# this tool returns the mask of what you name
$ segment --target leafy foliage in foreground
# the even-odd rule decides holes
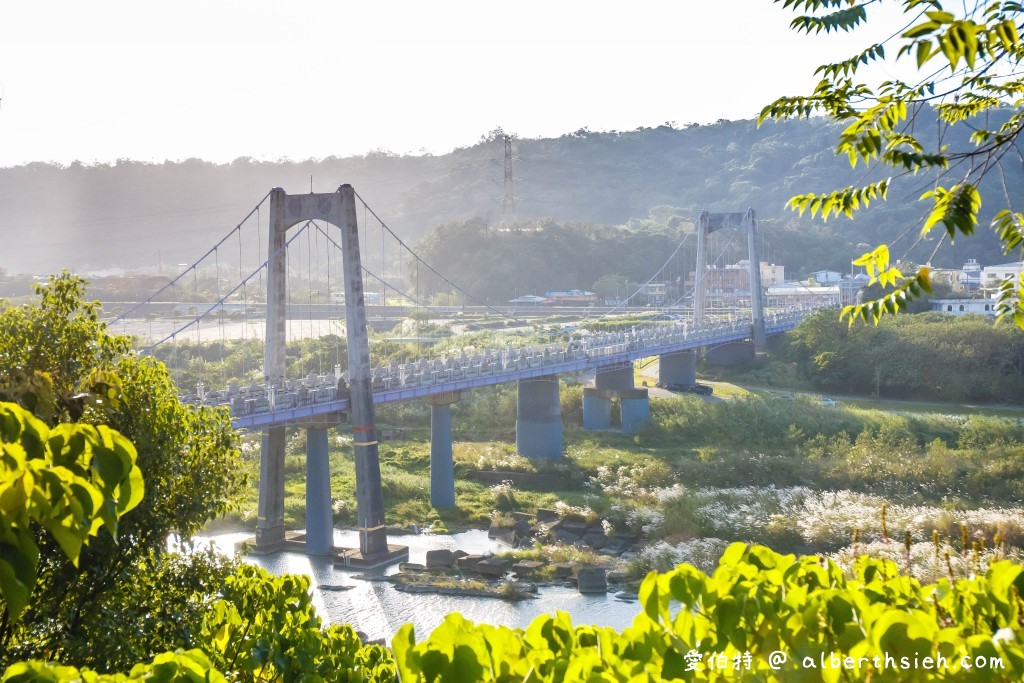
[[[1019,157],[1017,139],[1024,128],[1024,81],[1018,69],[1024,55],[1020,29],[1024,6],[1016,1],[945,3],[935,0],[894,0],[907,24],[891,37],[837,63],[820,65],[814,73],[821,78],[811,95],[780,98],[762,109],[758,122],[824,115],[847,126],[838,136],[835,152],[848,158],[852,168],[862,163],[872,172],[879,166],[895,172],[897,176],[829,192],[797,195],[788,204],[801,213],[850,216],[876,199],[884,199],[897,183],[919,173],[935,176],[933,187],[919,196],[930,205],[919,232],[918,242],[932,240],[936,249],[947,239],[973,235],[979,223],[982,200],[979,185],[993,171],[1003,175],[1004,156]],[[868,21],[867,7],[881,4],[879,0],[774,0],[800,13],[790,24],[797,33],[853,32]],[[929,268],[922,267],[886,297],[846,307],[841,316],[875,321],[904,309],[907,301],[930,291]],[[991,223],[1005,253],[1019,250],[1022,243],[1022,215],[1014,211],[1009,194],[1004,192],[1005,204]],[[889,266],[889,244],[883,244],[856,261],[884,285],[900,274]],[[917,75],[909,80],[896,78],[876,84],[868,82],[860,68],[876,63],[890,67],[911,63]],[[1013,282],[1000,291],[999,311],[1024,327],[1024,315],[1017,303],[1024,291],[1024,282]],[[961,151],[944,144],[948,128],[969,129],[973,150]],[[935,114],[941,131],[933,142],[922,135],[923,124]],[[937,241],[931,232],[941,226]],[[902,238],[893,234],[890,243]]]
[[[425,640],[416,644],[412,627],[404,626],[392,643],[402,681],[510,681],[808,680],[964,680],[1015,681],[1024,676],[1024,650],[1017,640],[1022,612],[1019,592],[1024,586],[1024,569],[1007,561],[994,564],[984,576],[925,585],[899,574],[895,563],[863,557],[856,563],[856,577],[847,579],[834,563],[814,557],[782,556],[765,547],[734,544],[727,549],[712,577],[688,565],[646,577],[639,594],[644,611],[621,634],[610,628],[573,625],[567,613],[538,617],[525,631],[499,626],[475,625],[453,614]],[[857,667],[832,666],[833,655],[838,663],[848,656],[857,659]],[[770,654],[785,652],[785,662],[769,665]],[[929,669],[923,658],[931,656],[933,666],[941,655],[944,661]],[[978,656],[985,658],[986,669],[975,668]],[[1003,668],[989,668],[996,657]]]
[[[316,680],[333,681],[390,681],[394,675],[394,663],[388,651],[379,645],[364,645],[349,625],[324,627],[311,601],[309,577],[299,575],[272,576],[263,569],[249,565],[241,565],[235,574],[227,579],[220,599],[211,606],[203,627],[201,648],[210,654],[213,665],[230,674],[230,679],[238,681]]]
[[[38,524],[57,542],[65,555],[76,565],[84,543],[104,527],[116,540],[119,517],[139,504],[143,496],[143,483],[134,446],[119,433],[104,426],[61,424],[51,430],[42,422],[16,404],[0,402],[0,610],[6,619],[17,619],[27,606],[35,582],[39,556],[33,525]]]
[[[1019,680],[1024,673],[1024,650],[1014,638],[1020,631],[1021,603],[1017,593],[1024,585],[1024,569],[1007,561],[994,564],[984,576],[925,586],[900,575],[895,563],[863,557],[856,563],[856,577],[848,580],[835,563],[814,557],[782,556],[760,546],[730,545],[712,577],[686,564],[664,574],[649,574],[639,592],[643,611],[622,634],[606,627],[573,627],[566,613],[538,617],[525,631],[470,624],[454,613],[424,641],[416,644],[412,626],[403,627],[394,638],[393,649],[402,681],[566,681],[753,680],[772,681],[811,680]],[[977,671],[964,668],[965,655],[973,668],[978,655],[1000,657],[1004,669]],[[828,668],[832,655],[857,657],[859,668],[844,670]],[[922,668],[924,657],[943,656],[945,664],[931,671]],[[785,652],[785,663],[769,666],[770,653]],[[896,661],[886,668],[886,653]]]
[[[45,533],[34,537],[39,550],[38,575],[32,598],[18,621],[0,619],[0,666],[15,660],[46,655],[79,665],[126,670],[130,665],[163,651],[175,639],[142,629],[151,624],[160,631],[158,614],[189,613],[192,592],[208,590],[203,577],[221,571],[213,566],[166,560],[169,536],[187,540],[212,519],[224,513],[245,485],[236,438],[226,411],[194,408],[180,403],[166,368],[160,362],[131,355],[129,339],[110,334],[99,317],[97,302],[84,301],[86,281],[65,272],[36,287],[36,300],[17,307],[0,301],[0,399],[18,403],[58,434],[81,424],[83,432],[115,430],[133,444],[147,494],[117,526],[117,543],[110,534],[95,535],[72,562],[62,550],[64,543]],[[161,585],[146,579],[158,575]]]
[[[24,662],[9,667],[0,681],[117,681],[143,679],[158,681],[416,681],[503,682],[712,680],[935,681],[1017,681],[1024,675],[1022,635],[1024,567],[1005,561],[993,563],[983,577],[944,578],[928,586],[901,574],[894,562],[864,557],[857,559],[852,577],[845,575],[834,562],[811,556],[780,555],[765,547],[732,544],[711,576],[685,564],[665,573],[648,575],[640,588],[642,611],[622,633],[607,627],[574,626],[566,613],[538,617],[525,630],[471,623],[454,613],[427,638],[417,643],[412,625],[402,626],[392,642],[393,655],[380,646],[362,645],[349,626],[323,628],[311,605],[306,577],[271,577],[259,568],[242,567],[227,582],[221,599],[211,605],[199,649],[159,655],[151,663],[134,666],[129,675],[100,675],[54,663]]]

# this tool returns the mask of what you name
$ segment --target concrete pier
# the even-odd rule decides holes
[[[589,387],[583,389],[583,428],[587,430],[607,430],[611,428],[611,412],[613,392]]]
[[[696,364],[697,354],[693,351],[683,351],[659,356],[659,382],[663,385],[675,384],[690,385],[696,383]]]
[[[261,443],[261,453],[258,510],[255,540],[257,548],[264,552],[270,552],[282,548],[285,540],[284,515],[284,464],[286,427],[274,427],[263,433]]]
[[[583,421],[585,429],[604,430],[611,429],[611,404],[613,398],[618,398],[620,405],[620,427],[623,432],[629,434],[636,433],[648,422],[650,414],[648,394],[647,389],[634,389],[634,372],[632,364],[598,369],[595,379],[595,388],[584,388],[583,407]]]
[[[331,555],[334,549],[333,524],[328,442],[328,430],[325,425],[306,429],[306,527],[305,550],[308,555]]]
[[[621,429],[625,434],[634,434],[641,430],[649,422],[650,413],[648,389],[638,389],[620,390],[619,395],[620,399]]]
[[[455,506],[455,496],[453,450],[451,431],[451,404],[460,399],[457,391],[432,396],[426,399],[431,409],[431,426],[430,493],[431,505],[436,508],[451,508]]]
[[[516,433],[517,452],[527,457],[540,458],[557,458],[563,455],[563,428],[561,418],[559,388],[559,381],[556,374],[534,378],[519,380],[518,386]]]

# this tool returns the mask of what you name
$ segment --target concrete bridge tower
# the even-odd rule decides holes
[[[361,548],[349,556],[357,565],[370,566],[386,562],[399,550],[387,543],[372,390],[368,340],[354,190],[347,183],[333,193],[289,195],[277,187],[270,194],[270,220],[267,313],[264,370],[268,386],[279,386],[285,378],[287,260],[286,231],[304,221],[323,220],[340,228],[343,259],[351,422],[353,432],[356,472],[357,520]],[[327,457],[327,429],[341,421],[341,415],[317,416],[315,423],[299,425],[307,429],[307,525],[306,550],[311,554],[332,554],[334,550],[329,471]],[[256,541],[257,550],[271,551],[284,545],[284,480],[285,426],[274,426],[265,431],[262,444]]]

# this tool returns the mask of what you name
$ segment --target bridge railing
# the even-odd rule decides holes
[[[492,349],[436,359],[421,359],[403,364],[396,363],[372,368],[371,380],[374,393],[445,385],[459,380],[510,375],[529,369],[563,366],[574,361],[591,360],[649,350],[653,356],[661,350],[686,345],[700,346],[750,333],[750,322],[729,322],[695,328],[682,321],[653,328],[610,333],[594,333],[581,340],[530,347]],[[230,385],[222,390],[205,392],[200,385],[196,394],[182,398],[187,402],[215,406],[229,406],[233,417],[249,416],[346,399],[348,375],[337,366],[334,374],[311,375],[297,380],[286,380],[278,384]],[[768,315],[765,320],[766,332],[773,333],[790,329],[814,309],[797,309]]]

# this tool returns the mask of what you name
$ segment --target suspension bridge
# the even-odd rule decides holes
[[[660,383],[690,385],[696,382],[696,361],[699,350],[741,344],[754,359],[766,355],[766,337],[793,329],[810,311],[840,303],[835,296],[820,297],[799,308],[767,308],[761,284],[757,221],[752,209],[744,213],[702,213],[696,225],[695,288],[657,310],[646,309],[644,321],[619,331],[572,335],[552,343],[522,345],[514,335],[495,335],[489,348],[466,347],[440,357],[371,365],[366,302],[372,297],[387,307],[388,297],[415,312],[437,310],[426,302],[438,292],[456,294],[514,326],[532,327],[531,323],[479,301],[426,262],[387,225],[348,184],[334,192],[291,195],[273,188],[239,224],[204,254],[146,300],[130,306],[108,322],[115,327],[165,301],[177,301],[172,327],[140,351],[165,357],[178,383],[194,369],[177,367],[177,345],[195,342],[224,350],[229,346],[228,325],[239,326],[229,336],[242,343],[263,340],[262,364],[253,358],[233,376],[190,375],[201,378],[189,402],[228,407],[236,428],[262,432],[256,548],[267,552],[284,547],[284,470],[286,429],[298,426],[306,431],[307,514],[304,547],[309,554],[334,554],[327,429],[350,422],[356,469],[359,548],[339,551],[345,564],[370,568],[405,558],[408,551],[387,542],[374,407],[389,402],[423,400],[431,409],[431,503],[438,508],[455,504],[450,406],[473,388],[517,382],[516,440],[518,452],[530,458],[558,458],[563,450],[558,375],[570,372],[594,373],[594,385],[583,390],[583,428],[637,432],[649,418],[648,389],[634,386],[633,360],[658,357]],[[710,316],[703,274],[708,271],[709,243],[719,230],[746,237],[749,286],[749,318]],[[300,337],[327,339],[346,347],[344,364],[339,351],[325,371],[322,354],[315,368],[288,360],[288,344]],[[612,308],[579,323],[583,327],[625,312],[635,293]],[[671,279],[683,242],[648,281]],[[365,229],[370,216],[380,225],[379,252]],[[380,273],[370,271],[361,254],[379,257]],[[612,403],[618,400],[620,423],[612,425]],[[364,289],[367,280],[377,284],[376,291]],[[358,228],[359,208],[363,214],[363,231]]]

